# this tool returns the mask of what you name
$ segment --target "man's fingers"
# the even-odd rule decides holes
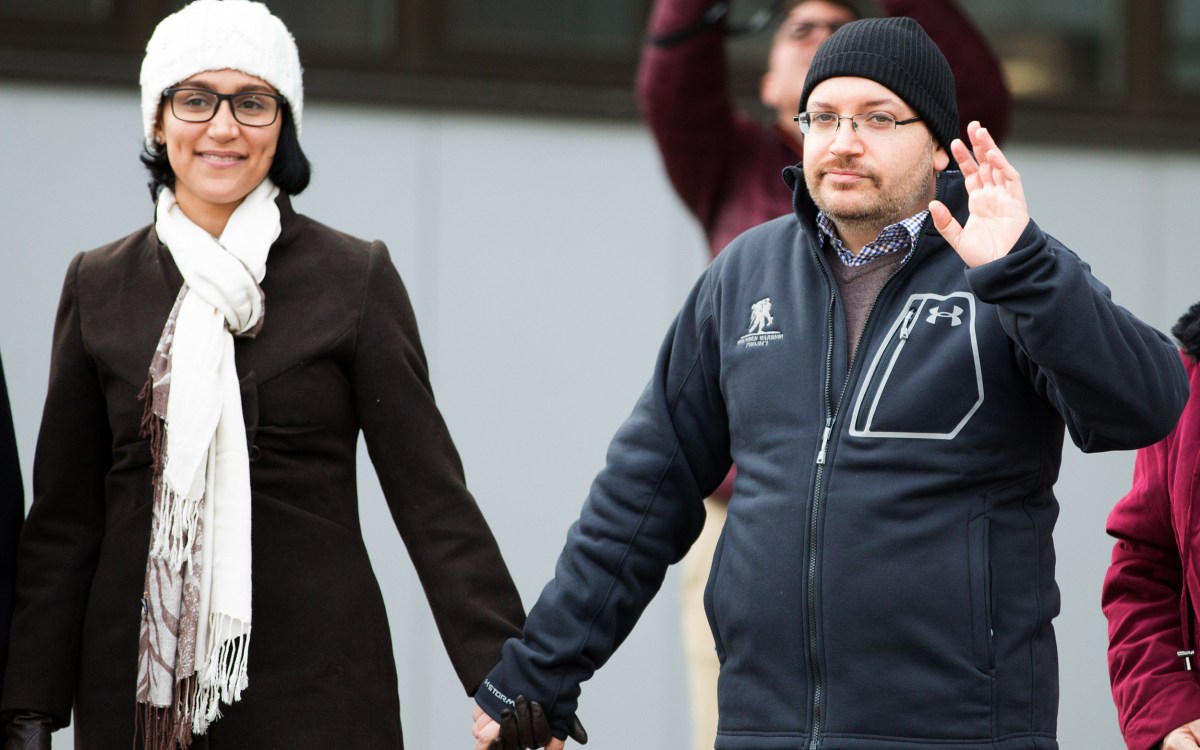
[[[1020,173],[1012,165],[998,148],[994,148],[989,152],[988,157],[994,171],[1003,176],[1003,188],[1014,197],[1024,202],[1023,186]]]
[[[976,165],[970,151],[961,139],[955,139],[950,146],[950,151],[965,177],[974,172]]]
[[[967,130],[968,138],[973,142],[975,141],[977,132],[981,127],[979,120],[973,120],[968,123]]]
[[[929,205],[930,214],[935,227],[951,246],[955,247],[962,232],[962,228],[946,206],[940,201],[934,200]]]

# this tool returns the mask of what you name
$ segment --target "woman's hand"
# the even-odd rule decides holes
[[[1174,730],[1164,739],[1161,746],[1162,750],[1198,750],[1200,746],[1200,719],[1197,719]]]

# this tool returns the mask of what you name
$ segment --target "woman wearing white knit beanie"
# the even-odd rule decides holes
[[[294,39],[265,5],[249,0],[198,0],[160,22],[147,46],[141,74],[144,155],[156,208],[155,222],[120,240],[76,256],[68,269],[54,335],[50,379],[35,462],[34,499],[19,548],[17,595],[0,715],[7,724],[7,750],[49,749],[50,732],[74,720],[78,748],[402,748],[396,674],[384,606],[359,530],[355,470],[358,436],[364,435],[389,507],[424,586],[448,652],[466,692],[472,695],[508,638],[519,634],[525,614],[494,540],[464,481],[461,464],[430,390],[426,364],[407,293],[382,243],[358,240],[295,213],[289,198],[307,187],[311,168],[299,144],[303,107],[302,71]]]

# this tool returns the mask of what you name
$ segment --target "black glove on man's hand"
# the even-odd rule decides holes
[[[504,709],[501,713],[499,736],[491,744],[491,750],[528,750],[545,747],[553,738],[548,721],[540,704],[536,702],[529,701],[523,696],[517,696],[514,708]],[[588,740],[586,731],[576,716],[572,716],[567,736],[580,744],[586,744]]]
[[[15,715],[7,724],[7,740],[4,746],[4,750],[51,750],[51,733],[53,726],[53,720],[49,716],[33,712],[22,712]]]

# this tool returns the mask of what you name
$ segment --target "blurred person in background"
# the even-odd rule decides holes
[[[2,702],[10,750],[43,750],[74,713],[76,745],[91,750],[202,748],[402,748],[398,679],[383,599],[361,535],[356,474],[359,435],[364,438],[387,503],[421,581],[451,662],[468,694],[473,693],[508,637],[519,635],[525,613],[495,541],[464,480],[462,465],[435,402],[408,294],[382,243],[359,240],[295,212],[290,200],[309,183],[310,165],[299,145],[303,108],[302,69],[293,36],[265,5],[247,0],[197,0],[159,23],[147,46],[141,73],[144,155],[156,208],[153,223],[116,242],[75,256],[69,266],[56,320],[48,388],[35,459],[34,499],[20,539],[16,604]]]

